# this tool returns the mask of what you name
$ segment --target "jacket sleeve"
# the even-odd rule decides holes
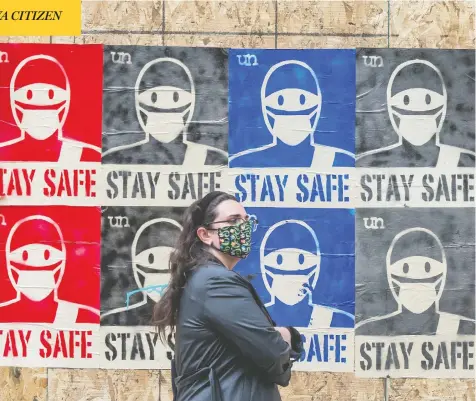
[[[205,318],[212,328],[237,347],[245,358],[250,361],[268,380],[282,386],[287,386],[290,380],[291,370],[290,354],[291,348],[283,339],[280,333],[276,331],[256,302],[246,285],[232,272],[227,272],[227,275],[211,277],[207,279],[207,290],[204,302],[204,310]]]

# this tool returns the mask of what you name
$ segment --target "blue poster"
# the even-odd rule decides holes
[[[278,326],[290,326],[313,329],[342,328],[353,328],[355,295],[354,286],[354,209],[295,209],[247,208],[247,212],[257,218],[258,224],[256,231],[252,235],[253,249],[249,256],[236,267],[243,276],[251,276],[251,281]]]
[[[355,50],[275,50],[241,49],[229,51],[229,166],[241,168],[260,168],[281,167],[312,168],[353,167],[355,163],[355,142],[354,138],[355,116]]]

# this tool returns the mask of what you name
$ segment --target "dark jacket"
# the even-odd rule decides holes
[[[292,363],[292,357],[297,356],[274,328],[274,324],[251,284],[237,273],[226,269],[223,265],[211,261],[206,265],[197,267],[190,276],[182,294],[175,336],[176,401],[281,401],[277,385],[287,386],[290,380]]]

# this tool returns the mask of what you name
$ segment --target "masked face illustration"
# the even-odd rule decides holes
[[[139,276],[139,281],[142,287],[150,298],[155,302],[159,301],[162,291],[168,283],[170,278],[168,267],[168,262],[173,249],[172,247],[154,247],[143,251],[136,256],[133,261],[135,270]]]
[[[134,239],[132,246],[132,264],[134,276],[138,287],[154,302],[159,302],[162,292],[168,284],[170,279],[169,260],[171,254],[173,250],[173,246],[181,230],[181,226],[173,220],[159,218],[150,221],[141,226]]]
[[[311,136],[311,144],[314,143],[313,135],[320,115],[322,100],[321,94],[317,78],[314,72],[307,64],[297,61],[286,61],[274,65],[268,72],[263,82],[261,93],[262,110],[266,126],[273,136],[290,146],[296,146]]]
[[[10,87],[10,100],[13,114],[15,121],[21,130],[38,140],[45,140],[55,133],[61,131],[65,121],[70,101],[70,91],[68,79],[63,68],[56,59],[48,56],[35,56],[23,60],[17,67],[12,77]]]
[[[195,101],[195,93],[194,84],[190,72],[186,66],[178,60],[169,58],[163,58],[148,63],[142,70],[136,82],[136,109],[140,125],[144,131],[158,141],[164,143],[170,143],[179,137],[186,129],[192,118]]]
[[[403,138],[415,146],[420,146],[425,144],[441,131],[442,126],[446,114],[447,102],[446,88],[440,72],[435,66],[428,62],[421,60],[414,60],[398,66],[390,78],[387,90],[387,105],[391,122],[396,132]]]
[[[319,276],[321,256],[318,243],[313,230],[304,222],[293,220],[280,222],[271,227],[265,236],[261,245],[261,268],[264,275],[264,283],[271,296],[288,305],[295,305],[307,297],[311,301],[312,291],[315,287]],[[286,247],[278,248],[276,240],[280,243],[284,237],[287,243],[297,242],[296,247]],[[298,242],[306,242],[309,249],[303,249],[302,245],[298,248]],[[300,234],[296,236],[289,234],[283,237],[286,231],[294,231]],[[311,241],[306,241],[303,235],[308,237]]]
[[[6,259],[9,276],[14,289],[33,301],[40,301],[44,299],[57,289],[65,269],[66,253],[64,242],[58,226],[50,219],[44,216],[31,216],[30,218],[22,220],[15,225],[10,232],[6,246]]]
[[[415,314],[420,314],[426,311],[438,302],[441,297],[446,278],[447,268],[443,248],[434,234],[424,229],[419,229],[408,231],[397,239],[389,250],[405,256],[401,258],[390,255],[387,266],[387,276],[389,285],[397,303]],[[419,252],[413,249],[409,250],[405,242],[412,241],[414,244],[416,236],[420,236],[426,244],[436,244],[438,249],[429,250],[424,248]],[[405,251],[401,252],[399,251],[405,247]],[[406,256],[410,254],[414,254],[411,256]],[[405,236],[409,238],[402,238]]]

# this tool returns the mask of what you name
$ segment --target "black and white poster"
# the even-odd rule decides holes
[[[357,74],[356,133],[357,167],[439,167],[450,168],[475,166],[475,115],[474,111],[475,65],[475,50],[379,49],[359,49],[357,53]]]
[[[475,335],[475,213],[474,208],[405,208],[357,209],[356,220],[356,353],[355,366],[357,375],[375,377],[474,377],[475,353],[474,345]]]
[[[105,205],[120,205],[124,204],[140,206],[154,204],[177,206],[185,206],[209,192],[219,188],[228,160],[228,53],[227,49],[133,46],[104,46],[103,138],[102,158]]]
[[[183,208],[158,207],[108,207],[103,209],[102,218],[101,280],[101,328],[103,360],[104,366],[120,368],[159,368],[161,363],[167,363],[166,352],[151,322],[154,305],[158,302],[170,279],[169,264],[169,257],[181,231],[180,219],[183,213]]]
[[[474,207],[475,131],[475,55],[474,50],[382,49],[358,49],[356,64],[357,93],[356,106],[356,165],[358,169],[357,186],[361,192],[356,195],[356,207]]]

